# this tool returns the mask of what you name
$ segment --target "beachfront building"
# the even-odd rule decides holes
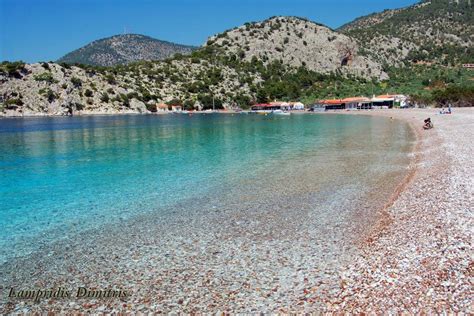
[[[168,105],[163,103],[159,103],[161,104],[157,104],[156,107],[157,112],[168,112]]]
[[[171,108],[172,112],[181,112],[183,110],[181,105],[172,105]]]
[[[382,95],[372,98],[372,106],[375,108],[388,108],[399,107],[403,108],[408,106],[408,102],[407,101],[408,97],[404,95],[394,95],[389,94],[385,95]]]
[[[305,107],[303,103],[299,102],[290,102],[291,109],[297,111],[301,111],[305,109]]]
[[[379,95],[381,96],[374,97],[371,99],[372,103],[372,107],[376,109],[388,109],[393,108],[394,104],[394,98],[390,95]]]
[[[343,104],[345,105],[345,109],[352,110],[371,109],[372,107],[371,101],[369,98],[361,97],[352,97],[350,98],[346,98],[342,100]]]
[[[275,102],[272,103],[258,104],[252,106],[251,109],[252,112],[271,112],[277,110],[285,110],[289,107],[287,105],[283,105],[279,103]]]
[[[304,104],[300,102],[273,102],[269,103],[252,105],[251,110],[253,112],[269,112],[278,110],[285,111],[293,111],[304,110],[305,108]]]
[[[274,108],[279,110],[288,111],[292,109],[292,108],[291,104],[287,102],[282,102],[274,101],[276,102],[271,102],[268,104],[272,107],[276,107],[278,108]]]
[[[359,110],[377,108],[408,107],[407,97],[403,95],[381,95],[370,99],[363,97],[353,97],[342,99],[320,100],[312,107],[312,111],[342,110]]]
[[[394,106],[396,107],[405,108],[409,106],[409,97],[404,95],[394,95],[395,100],[394,101]]]
[[[280,109],[284,111],[297,111],[304,110],[305,108],[304,104],[300,102],[282,102],[276,101],[274,102],[270,102],[269,104],[273,106],[280,106],[279,110]]]
[[[345,109],[345,105],[342,100],[343,99],[336,99],[332,100],[323,100],[322,103],[324,104],[325,110],[340,110]]]
[[[340,99],[322,100],[318,101],[312,108],[313,111],[342,110],[370,109],[371,109],[371,100],[367,98],[361,97],[354,97],[350,98]]]

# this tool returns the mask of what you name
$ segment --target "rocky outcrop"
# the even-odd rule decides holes
[[[165,62],[152,62],[139,64],[129,68],[124,68],[119,72],[112,68],[101,72],[95,70],[51,63],[23,64],[10,73],[0,70],[0,116],[66,115],[101,114],[136,113],[149,113],[155,110],[158,103],[181,102],[186,101],[190,104],[194,104],[211,106],[210,94],[220,101],[224,107],[232,106],[237,95],[244,95],[250,100],[252,96],[248,83],[243,83],[238,79],[245,74],[252,81],[259,82],[258,75],[250,76],[226,66],[212,67],[205,61],[194,62],[188,59]]]
[[[99,74],[89,73],[78,67],[65,67],[52,63],[34,64],[25,64],[21,72],[21,78],[10,77],[5,74],[1,75],[2,84],[0,92],[3,102],[3,113],[7,116],[54,115],[72,115],[84,113],[116,113],[134,111],[117,101],[113,101],[111,97],[127,92],[123,89],[107,83]]]
[[[242,26],[214,36],[209,39],[206,45],[216,46],[223,49],[229,54],[235,54],[250,62],[253,57],[268,63],[277,60],[295,68],[302,66],[316,72],[323,73],[337,72],[366,78],[387,79],[387,75],[382,69],[381,64],[360,53],[360,47],[356,41],[345,35],[336,32],[322,25],[304,19],[293,17],[274,17],[264,21],[255,23],[248,23]]]

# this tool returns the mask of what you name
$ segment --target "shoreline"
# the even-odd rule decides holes
[[[200,111],[191,111],[188,113],[174,112],[170,111],[148,112],[132,112],[134,111],[126,112],[96,112],[92,111],[83,113],[78,113],[71,115],[63,115],[43,113],[32,113],[25,115],[9,115],[4,113],[0,113],[0,119],[19,118],[55,118],[78,117],[112,116],[117,115],[117,116],[126,115],[138,115],[136,116],[149,115],[153,116],[180,114],[191,115],[206,114],[239,114],[241,113],[234,110],[215,110],[214,112]]]
[[[382,110],[380,111],[346,113],[359,115],[392,116],[398,120],[409,120],[410,128],[415,131],[416,139],[412,152],[414,156],[411,160],[414,165],[401,183],[399,183],[393,193],[380,212],[387,221],[383,221],[373,229],[371,235],[358,245],[362,253],[356,257],[353,264],[345,265],[337,272],[331,271],[330,276],[337,279],[338,288],[334,288],[331,283],[327,287],[323,283],[312,288],[304,288],[304,296],[301,300],[302,305],[293,304],[285,307],[284,303],[278,304],[282,308],[273,310],[260,305],[253,307],[255,312],[260,311],[301,312],[316,311],[339,312],[343,311],[362,312],[401,312],[440,311],[427,306],[418,306],[418,309],[407,309],[406,304],[405,290],[397,292],[398,298],[393,297],[387,302],[384,295],[391,292],[396,276],[392,270],[386,273],[391,274],[389,282],[383,286],[373,286],[373,277],[384,273],[386,267],[379,262],[387,255],[383,250],[389,247],[391,252],[396,251],[397,242],[390,237],[398,237],[398,233],[393,236],[393,231],[408,224],[399,219],[397,213],[400,207],[400,201],[404,200],[407,193],[419,184],[418,178],[423,175],[426,146],[432,135],[436,136],[438,124],[435,119],[435,129],[424,133],[420,128],[421,124],[419,118],[427,114],[427,110],[413,112],[404,110],[395,112]],[[85,310],[92,311],[96,308],[101,307],[101,302],[92,304],[88,303],[84,306],[75,304],[58,309],[60,301],[50,306],[55,311],[74,311]],[[124,308],[110,310],[105,306],[105,311],[119,311],[123,312],[138,311],[145,311],[138,305],[124,302]],[[210,306],[209,311],[230,310],[219,306]],[[130,254],[140,251],[134,245],[130,245]],[[412,273],[407,273],[408,279],[417,277]],[[147,291],[140,293],[147,299],[148,295]],[[242,309],[238,311],[250,311],[250,305],[248,309]],[[462,307],[456,311],[468,311]],[[38,309],[41,305],[32,310],[40,311]],[[242,289],[243,296],[247,290]],[[404,301],[404,307],[399,304]],[[318,305],[325,303],[325,307]],[[65,281],[69,278],[64,275]],[[295,287],[300,291],[300,286]],[[405,251],[401,247],[400,252]],[[178,265],[175,269],[181,269]],[[161,274],[155,276],[161,278]],[[450,306],[456,303],[450,302]],[[73,257],[72,253],[69,257]]]
[[[414,156],[410,160],[408,167],[409,171],[405,177],[397,186],[389,198],[378,212],[380,218],[371,229],[367,232],[367,236],[360,242],[361,246],[368,245],[374,242],[383,231],[391,224],[392,220],[390,213],[390,209],[395,203],[402,193],[407,190],[414,180],[416,175],[419,170],[418,166],[423,158],[420,155],[420,147],[424,137],[423,130],[419,128],[418,122],[413,120],[407,120],[397,117],[393,117],[393,110],[394,109],[382,112],[380,110],[362,111],[349,111],[338,113],[337,111],[324,114],[336,114],[355,115],[383,117],[388,117],[393,120],[396,120],[407,123],[412,132],[415,137],[415,143],[409,152]]]
[[[471,228],[474,223],[472,215],[472,204],[473,166],[467,157],[472,157],[473,146],[467,139],[474,129],[474,108],[457,109],[452,115],[438,115],[437,109],[409,110],[378,110],[367,112],[344,112],[348,115],[362,115],[390,117],[407,121],[417,134],[417,143],[414,149],[414,168],[405,182],[401,184],[395,193],[393,201],[389,201],[385,209],[386,217],[372,236],[360,246],[365,254],[341,272],[341,291],[328,303],[326,311],[334,312],[417,313],[423,312],[434,313],[459,312],[472,313],[472,309],[473,237]],[[422,129],[423,121],[427,117],[431,117],[435,125],[434,129],[426,131]],[[458,182],[462,190],[456,191],[449,185],[453,182]],[[458,159],[465,161],[467,165],[460,165]],[[465,124],[464,129],[459,128],[458,124]],[[460,138],[453,137],[455,132]]]

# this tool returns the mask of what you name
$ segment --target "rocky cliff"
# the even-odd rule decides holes
[[[387,79],[387,75],[382,69],[381,64],[362,54],[358,43],[350,37],[336,32],[322,25],[303,19],[295,17],[274,17],[261,22],[250,23],[214,36],[207,41],[206,45],[217,46],[225,50],[227,54],[236,54],[245,60],[251,61],[253,57],[268,63],[276,60],[293,67],[303,66],[312,71],[323,73],[337,72],[367,78]]]

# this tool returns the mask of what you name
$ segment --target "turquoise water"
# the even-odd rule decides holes
[[[126,116],[102,116],[84,117],[0,119],[0,262],[18,256],[26,255],[58,239],[71,238],[82,231],[104,227],[108,224],[133,218],[144,213],[172,213],[178,204],[180,212],[193,209],[193,201],[201,201],[205,198],[218,200],[219,204],[243,205],[253,196],[260,197],[259,203],[273,197],[275,193],[297,199],[298,195],[312,194],[314,201],[322,201],[318,213],[323,218],[325,212],[337,210],[338,201],[343,197],[353,196],[362,199],[375,190],[388,192],[402,173],[406,168],[412,135],[405,124],[381,118],[337,115],[293,115],[289,117],[268,117],[256,115],[209,115]],[[392,178],[381,186],[380,178]]]

